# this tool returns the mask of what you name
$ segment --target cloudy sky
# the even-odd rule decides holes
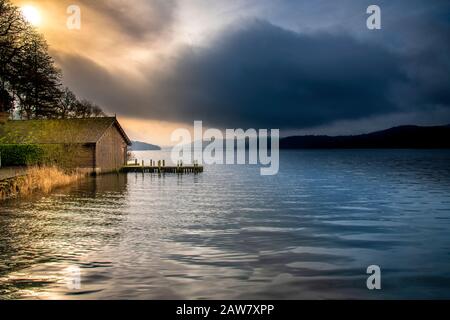
[[[387,0],[383,1],[349,0],[270,0],[38,0],[14,0],[17,5],[33,4],[42,14],[42,23],[39,27],[48,40],[54,58],[63,71],[64,81],[79,97],[93,100],[111,114],[116,113],[132,138],[164,145],[170,144],[170,134],[175,128],[191,126],[194,120],[204,120],[205,126],[221,128],[280,128],[283,135],[311,133],[344,134],[364,132],[404,124],[450,124],[450,2],[446,0]],[[380,5],[382,12],[382,30],[367,30],[367,7],[372,4]],[[78,31],[66,29],[67,7],[73,4],[80,5],[82,29]]]

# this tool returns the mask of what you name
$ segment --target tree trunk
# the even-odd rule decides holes
[[[11,115],[7,112],[0,112],[0,125],[5,124],[8,120],[10,116]]]

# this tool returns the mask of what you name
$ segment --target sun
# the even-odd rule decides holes
[[[35,7],[31,5],[26,5],[21,8],[22,13],[24,17],[28,22],[34,26],[38,26],[41,25],[42,20],[41,15],[38,9]]]

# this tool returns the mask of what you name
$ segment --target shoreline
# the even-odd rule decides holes
[[[16,198],[27,196],[37,192],[49,193],[57,188],[69,185],[83,179],[86,175],[76,171],[72,172],[67,172],[60,168],[56,167],[32,167],[24,170],[23,174],[13,177],[1,180],[0,181],[0,202]]]

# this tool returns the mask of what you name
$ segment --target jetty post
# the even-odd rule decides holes
[[[164,174],[168,173],[185,174],[192,173],[196,174],[201,173],[204,171],[202,166],[199,165],[198,161],[195,161],[190,165],[185,166],[182,160],[177,161],[176,166],[167,166],[165,160],[160,160],[156,161],[152,160],[149,160],[149,166],[145,166],[145,160],[142,160],[142,163],[138,163],[136,158],[133,165],[127,165],[121,168],[121,172],[127,173],[130,172],[153,173]]]

